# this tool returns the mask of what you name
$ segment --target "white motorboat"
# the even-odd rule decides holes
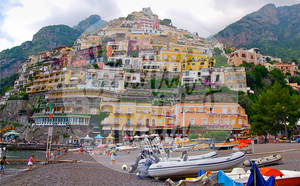
[[[124,151],[127,150],[125,151],[130,150],[135,150],[139,147],[129,146],[117,146],[116,149],[118,151]]]
[[[159,162],[151,165],[148,170],[148,174],[153,177],[158,178],[165,178],[181,176],[188,175],[197,175],[200,169],[204,171],[211,171],[218,170],[222,169],[223,170],[231,168],[243,162],[245,158],[245,154],[242,152],[236,152],[227,156],[219,157],[215,158],[203,159],[192,161],[187,161],[188,159],[180,161],[181,162],[176,161],[164,162]]]
[[[217,157],[217,153],[213,151],[205,154],[189,156],[185,154],[182,156],[175,157],[171,158],[159,158],[159,162],[173,162],[190,161],[194,161],[202,159],[212,158]],[[138,166],[137,171],[141,169],[145,166],[146,159],[141,159],[138,164]]]

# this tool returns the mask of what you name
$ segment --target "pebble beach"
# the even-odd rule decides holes
[[[156,180],[152,178],[146,178],[143,180],[138,180],[135,174],[130,174],[126,171],[121,170],[122,165],[126,164],[128,167],[134,163],[136,157],[139,153],[139,150],[130,151],[130,154],[124,154],[124,152],[117,152],[116,165],[111,165],[110,155],[98,155],[74,154],[71,152],[66,156],[61,156],[54,160],[77,160],[79,163],[62,163],[48,164],[46,165],[35,163],[32,171],[23,171],[19,172],[14,175],[5,175],[0,178],[0,185],[50,185],[95,185],[108,186],[139,185],[148,186],[164,185],[165,180]],[[268,156],[274,154],[280,154],[282,157],[282,163],[275,165],[267,166],[278,169],[293,170],[300,171],[300,143],[284,143],[276,144],[254,144],[254,154],[246,154],[246,159],[250,159]],[[233,152],[232,148],[227,150],[217,150],[218,156],[228,155]],[[195,151],[189,152],[190,155],[203,154],[208,152],[207,150],[205,151]],[[241,164],[236,167],[241,167],[247,170],[251,167],[246,167]],[[173,158],[178,154],[172,153]]]

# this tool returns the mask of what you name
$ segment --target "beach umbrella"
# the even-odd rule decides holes
[[[160,135],[156,134],[151,134],[150,137],[158,137]]]
[[[143,138],[148,137],[150,136],[145,134],[144,134],[140,136]]]
[[[129,139],[131,138],[127,135],[126,135],[122,138],[125,139]]]
[[[93,138],[92,138],[87,135],[86,137],[82,138],[79,139],[89,140],[93,140]]]
[[[132,137],[135,139],[138,139],[142,137],[136,135],[137,136]]]
[[[107,145],[99,145],[95,148],[102,148],[107,147]]]
[[[102,138],[100,139],[104,138],[100,135],[98,135],[93,138],[98,139],[99,139]]]
[[[4,134],[3,137],[11,135],[19,136],[21,134],[16,132],[13,130],[9,132]]]
[[[111,136],[111,135],[110,133],[108,137],[105,138],[108,139],[113,139],[115,138]]]

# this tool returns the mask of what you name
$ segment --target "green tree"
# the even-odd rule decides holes
[[[171,20],[171,19],[166,18],[164,19],[159,21],[159,24],[164,25],[170,25],[172,21]]]
[[[258,98],[258,101],[251,106],[255,114],[252,118],[253,118],[253,124],[251,128],[253,132],[259,135],[265,135],[269,133],[276,136],[278,132],[284,129],[287,136],[288,134],[288,130],[287,121],[296,123],[294,122],[299,118],[300,110],[300,97],[297,95],[290,95],[288,88],[284,88],[279,82],[275,81],[274,85],[269,89],[265,90]]]

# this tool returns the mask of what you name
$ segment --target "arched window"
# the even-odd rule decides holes
[[[243,76],[242,75],[238,75],[237,74],[236,79],[243,79]]]
[[[226,80],[230,80],[234,78],[230,75],[227,75],[226,78]]]
[[[155,119],[152,119],[152,126],[155,126]]]
[[[237,83],[237,88],[243,88],[244,86],[244,84],[242,83]]]
[[[233,88],[232,83],[229,83],[225,85],[229,88],[232,88],[232,86]]]

